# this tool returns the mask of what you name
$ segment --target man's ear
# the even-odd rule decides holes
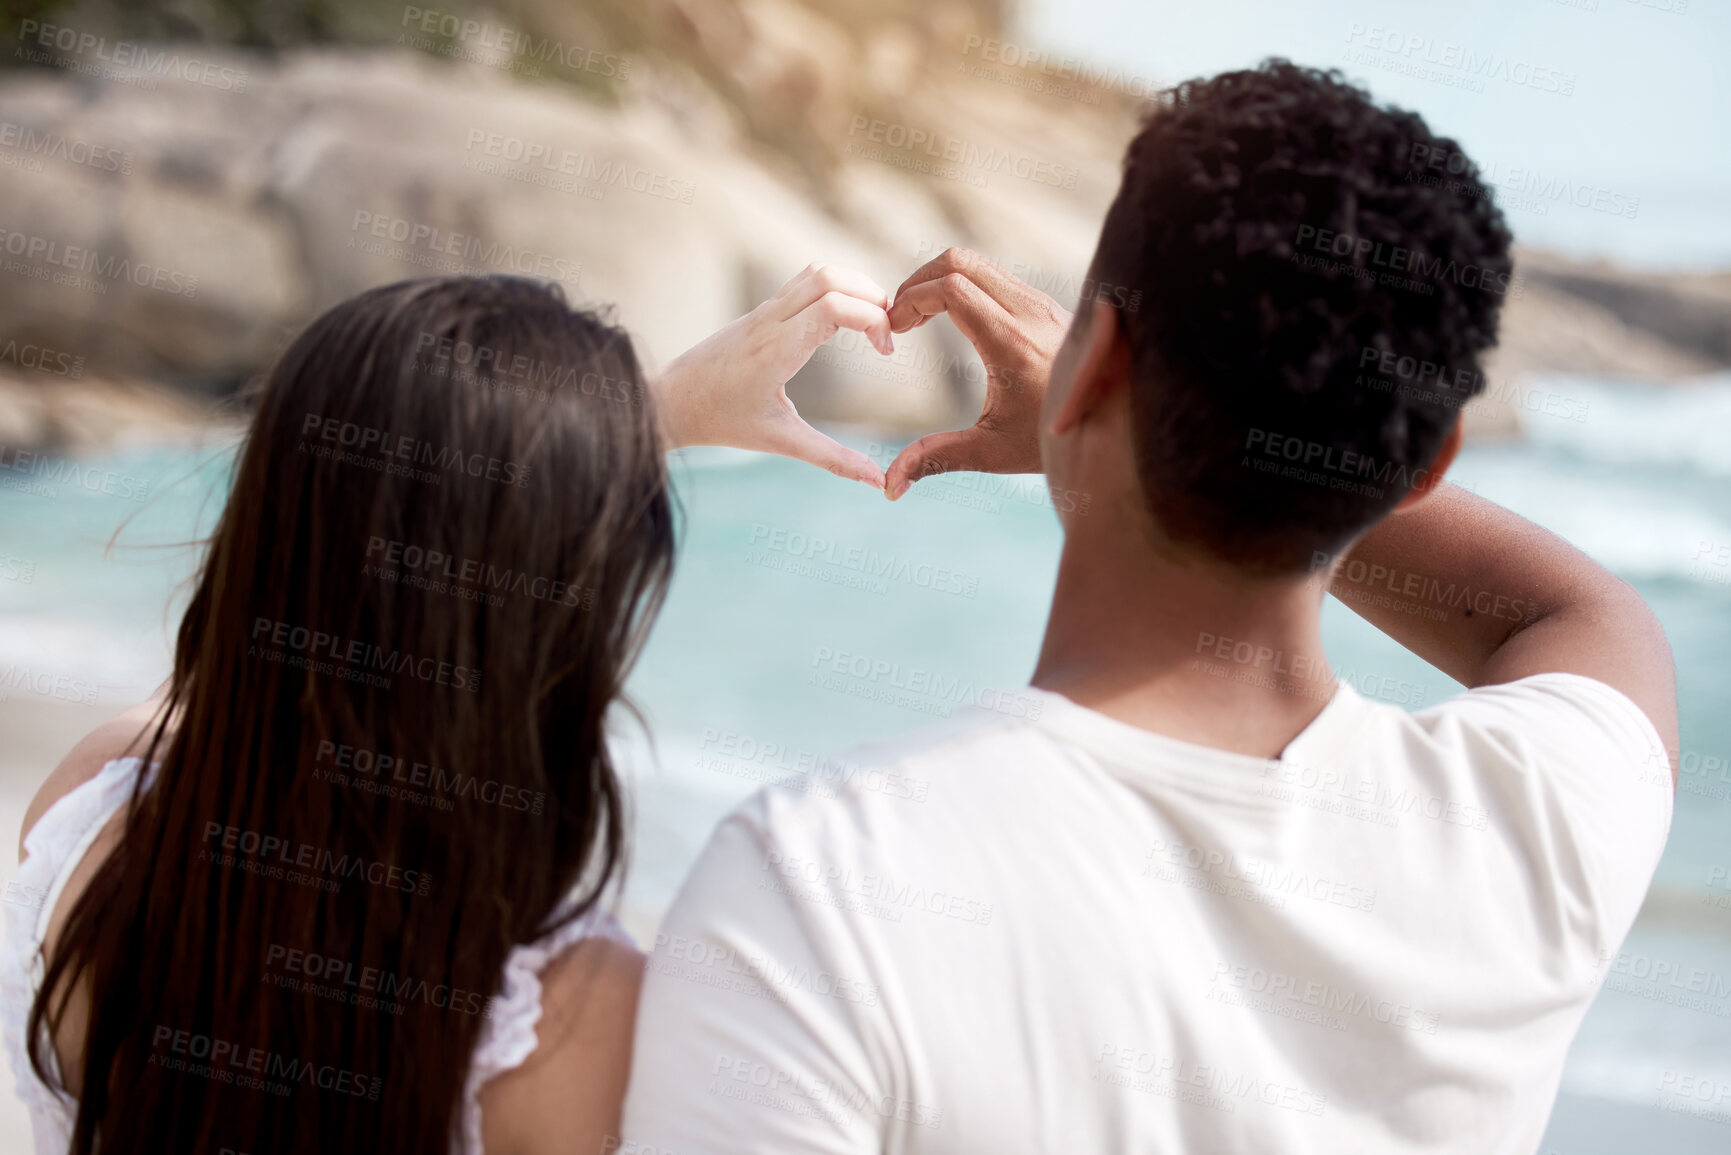
[[[1114,390],[1128,381],[1130,363],[1129,343],[1121,325],[1117,308],[1097,298],[1092,304],[1086,332],[1081,337],[1079,356],[1069,389],[1053,421],[1053,434],[1063,434],[1092,413]]]
[[[1395,507],[1396,512],[1409,508],[1439,488],[1446,472],[1458,455],[1463,439],[1462,420],[1458,417],[1439,450],[1432,464]]]

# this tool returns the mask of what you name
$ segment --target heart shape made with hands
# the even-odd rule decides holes
[[[1003,473],[1040,471],[1038,418],[1053,361],[1072,316],[1052,299],[970,250],[950,248],[914,272],[898,288],[893,299],[866,274],[843,266],[812,264],[782,286],[770,299],[670,362],[656,385],[670,445],[727,445],[793,457],[880,489],[894,501],[917,479],[959,469]],[[929,434],[908,445],[884,472],[867,456],[841,445],[804,422],[785,392],[785,384],[816,350],[844,328],[863,333],[881,355],[894,353],[893,333],[909,332],[945,312],[971,343],[986,367],[987,389],[981,415],[971,428]]]

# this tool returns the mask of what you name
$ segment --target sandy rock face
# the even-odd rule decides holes
[[[467,60],[407,44],[363,50],[305,49],[274,60],[211,49],[201,55],[244,82],[217,88],[166,76],[5,73],[0,90],[0,337],[77,356],[91,379],[154,382],[192,393],[223,395],[261,370],[316,313],[367,287],[438,273],[519,273],[559,282],[574,302],[608,308],[633,332],[650,370],[757,303],[811,261],[855,265],[891,291],[915,268],[952,245],[968,246],[1071,307],[1090,288],[1084,274],[1150,79],[1087,73],[1069,61],[1030,66],[1022,49],[993,39],[1000,14],[992,2],[935,4],[916,22],[823,0],[656,0],[658,40],[600,54],[594,84],[556,83],[506,56],[465,48]],[[1512,383],[1557,371],[1660,382],[1710,372],[1731,361],[1731,289],[1722,278],[1645,278],[1525,252],[1524,294],[1511,296],[1487,376]],[[844,332],[789,384],[789,395],[809,418],[871,426],[891,436],[964,426],[977,415],[985,384],[980,362],[951,326],[941,321],[900,337],[891,359]],[[1472,435],[1519,435],[1520,408],[1489,396],[1466,409]],[[54,387],[54,374],[23,370],[5,388]]]
[[[724,140],[694,143],[651,112],[634,116],[596,106],[562,89],[523,86],[479,68],[458,69],[400,54],[334,58],[313,53],[274,70],[251,65],[247,90],[214,97],[165,86],[153,92],[100,84],[83,92],[55,77],[11,78],[0,92],[0,117],[67,140],[116,142],[127,172],[44,162],[39,171],[0,167],[0,201],[8,206],[4,228],[25,238],[17,275],[0,277],[0,306],[9,334],[76,352],[94,369],[221,393],[265,365],[292,332],[323,308],[372,285],[440,273],[518,273],[559,282],[574,302],[614,308],[654,366],[749,308],[813,259],[862,266],[892,288],[915,262],[880,241],[865,240]],[[900,363],[883,362],[864,375],[845,371],[870,348],[834,349],[801,380],[798,395],[814,416],[872,421],[887,427],[937,428],[961,416],[934,330],[905,339]],[[897,190],[931,218],[917,190]]]

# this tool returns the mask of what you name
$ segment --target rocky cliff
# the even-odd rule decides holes
[[[1007,43],[996,4],[947,2],[870,7],[815,0],[623,0],[574,11],[534,4],[518,23],[483,12],[358,8],[366,45],[276,44],[258,30],[227,37],[261,44],[122,40],[95,14],[19,27],[29,67],[0,73],[0,442],[79,443],[159,418],[186,421],[259,371],[307,318],[360,288],[436,271],[519,271],[561,280],[574,300],[613,306],[655,364],[735,316],[812,259],[859,265],[890,289],[918,263],[953,243],[973,247],[1068,303],[1075,302],[1124,143],[1154,81]],[[1731,364],[1731,277],[1653,278],[1522,253],[1524,292],[1510,301],[1493,380],[1563,370],[1662,382]],[[983,382],[976,361],[948,325],[932,325],[885,362],[847,334],[819,354],[790,390],[809,416],[901,432],[965,424],[977,408]],[[1470,410],[1475,432],[1515,432],[1519,416],[1504,400]]]

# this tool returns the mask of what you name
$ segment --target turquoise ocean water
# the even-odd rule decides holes
[[[666,903],[716,819],[754,790],[858,743],[916,727],[969,702],[1006,703],[1031,672],[1055,573],[1060,531],[1038,479],[968,475],[925,481],[895,507],[862,487],[781,459],[724,451],[686,451],[673,465],[684,524],[672,595],[630,688],[650,727],[620,726],[619,747],[632,777],[637,810],[628,905],[652,917]],[[1731,861],[1731,377],[1661,391],[1568,378],[1544,383],[1576,403],[1552,408],[1586,420],[1531,415],[1525,442],[1468,449],[1453,475],[1469,487],[1560,533],[1639,588],[1665,624],[1678,660],[1685,768],[1671,837],[1643,920],[1616,961],[1572,1053],[1550,1149],[1569,1155],[1626,1149],[1592,1111],[1626,1107],[1675,1132],[1666,1150],[1731,1150],[1731,1098],[1702,1102],[1699,1086],[1731,1087],[1731,896],[1723,881]],[[146,501],[88,492],[75,481],[42,487],[16,470],[0,469],[0,694],[37,694],[18,673],[54,675],[50,696],[116,703],[140,699],[166,674],[171,633],[196,555],[188,546],[213,518],[226,488],[228,452],[213,447],[119,450],[77,466],[149,483]],[[1323,622],[1331,661],[1365,694],[1411,707],[1437,702],[1459,687],[1331,601]],[[850,550],[894,559],[881,579],[848,567]]]

